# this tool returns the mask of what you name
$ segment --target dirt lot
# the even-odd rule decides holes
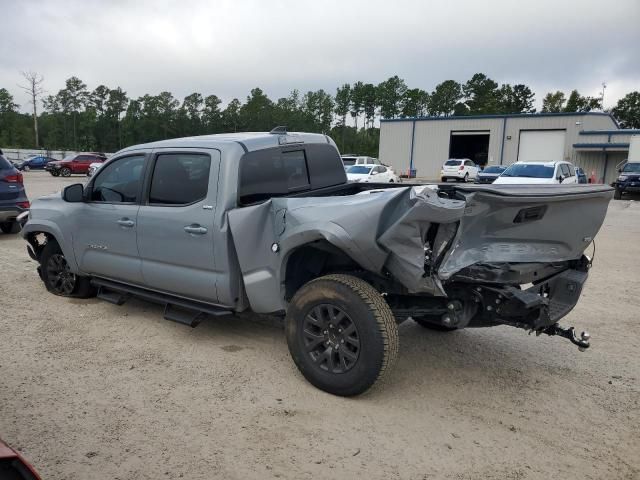
[[[96,300],[70,300],[46,294],[20,237],[0,234],[0,437],[21,450],[46,479],[223,479],[308,478],[491,479],[637,479],[640,475],[640,366],[638,322],[640,307],[640,202],[613,201],[597,243],[596,261],[581,302],[564,322],[591,331],[593,348],[582,354],[565,339],[530,336],[509,326],[444,334],[428,331],[409,321],[400,326],[401,350],[398,365],[386,383],[360,398],[344,399],[325,394],[306,383],[289,358],[281,326],[277,320],[227,318],[209,321],[194,329],[163,320],[161,307],[134,301],[120,307]],[[25,180],[31,199],[85,178],[55,179],[41,172],[27,172]]]

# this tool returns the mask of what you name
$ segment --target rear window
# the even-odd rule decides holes
[[[267,200],[271,198],[346,183],[346,176],[343,164],[337,150],[331,144],[306,144],[308,145],[280,147],[260,150],[246,153],[240,160],[239,199],[240,205],[247,205]]]
[[[349,158],[342,157],[343,164],[346,166],[351,166],[355,165],[356,159],[355,157],[347,157]]]
[[[508,167],[502,174],[502,176],[507,177],[541,178],[553,178],[554,174],[554,166],[550,166],[537,164],[526,164],[514,164]]]
[[[13,168],[12,164],[1,155],[0,156],[0,169],[11,169]]]
[[[449,160],[445,162],[445,166],[457,166],[461,164],[462,162],[462,160]]]
[[[347,173],[352,174],[368,174],[371,170],[372,167],[368,166],[351,166],[347,171]]]

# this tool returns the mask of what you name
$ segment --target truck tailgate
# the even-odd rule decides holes
[[[603,223],[608,204],[613,194],[613,188],[601,185],[578,185],[558,186],[554,185],[479,186],[454,187],[457,194],[465,197],[466,207],[450,248],[442,260],[438,270],[439,277],[444,280],[463,268],[476,263],[525,262],[547,263],[577,259],[592,241]]]

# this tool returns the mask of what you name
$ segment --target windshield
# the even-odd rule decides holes
[[[628,173],[631,172],[636,173],[640,173],[640,163],[628,163],[623,167],[622,172]]]
[[[494,173],[498,174],[504,171],[505,169],[505,167],[497,166],[488,166],[490,167],[486,167],[482,172],[483,173],[489,173],[494,174]]]
[[[460,160],[449,160],[445,162],[445,166],[456,166],[460,165],[462,161]]]
[[[508,167],[502,174],[502,176],[507,177],[543,178],[553,178],[554,172],[554,166],[543,165],[539,164],[520,164],[516,163]]]
[[[372,167],[368,166],[351,166],[347,171],[347,173],[352,174],[369,174],[371,170]]]

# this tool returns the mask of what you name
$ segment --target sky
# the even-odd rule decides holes
[[[341,0],[234,0],[128,0],[0,0],[3,21],[0,31],[0,88],[8,88],[23,111],[30,109],[27,96],[19,88],[21,70],[42,73],[47,94],[54,94],[64,86],[64,79],[76,75],[92,89],[101,84],[123,88],[131,98],[167,90],[180,99],[193,92],[218,95],[226,105],[234,96],[244,101],[252,88],[261,87],[273,100],[287,95],[294,87],[303,92],[322,88],[334,95],[337,85],[359,81],[376,84],[396,74],[405,80],[409,87],[432,91],[437,84],[450,78],[463,83],[478,71],[501,83],[525,83],[535,91],[538,109],[544,94],[550,91],[578,89],[582,95],[599,96],[606,81],[605,108],[610,108],[626,93],[640,89],[640,0],[533,0],[525,1],[468,0]]]

